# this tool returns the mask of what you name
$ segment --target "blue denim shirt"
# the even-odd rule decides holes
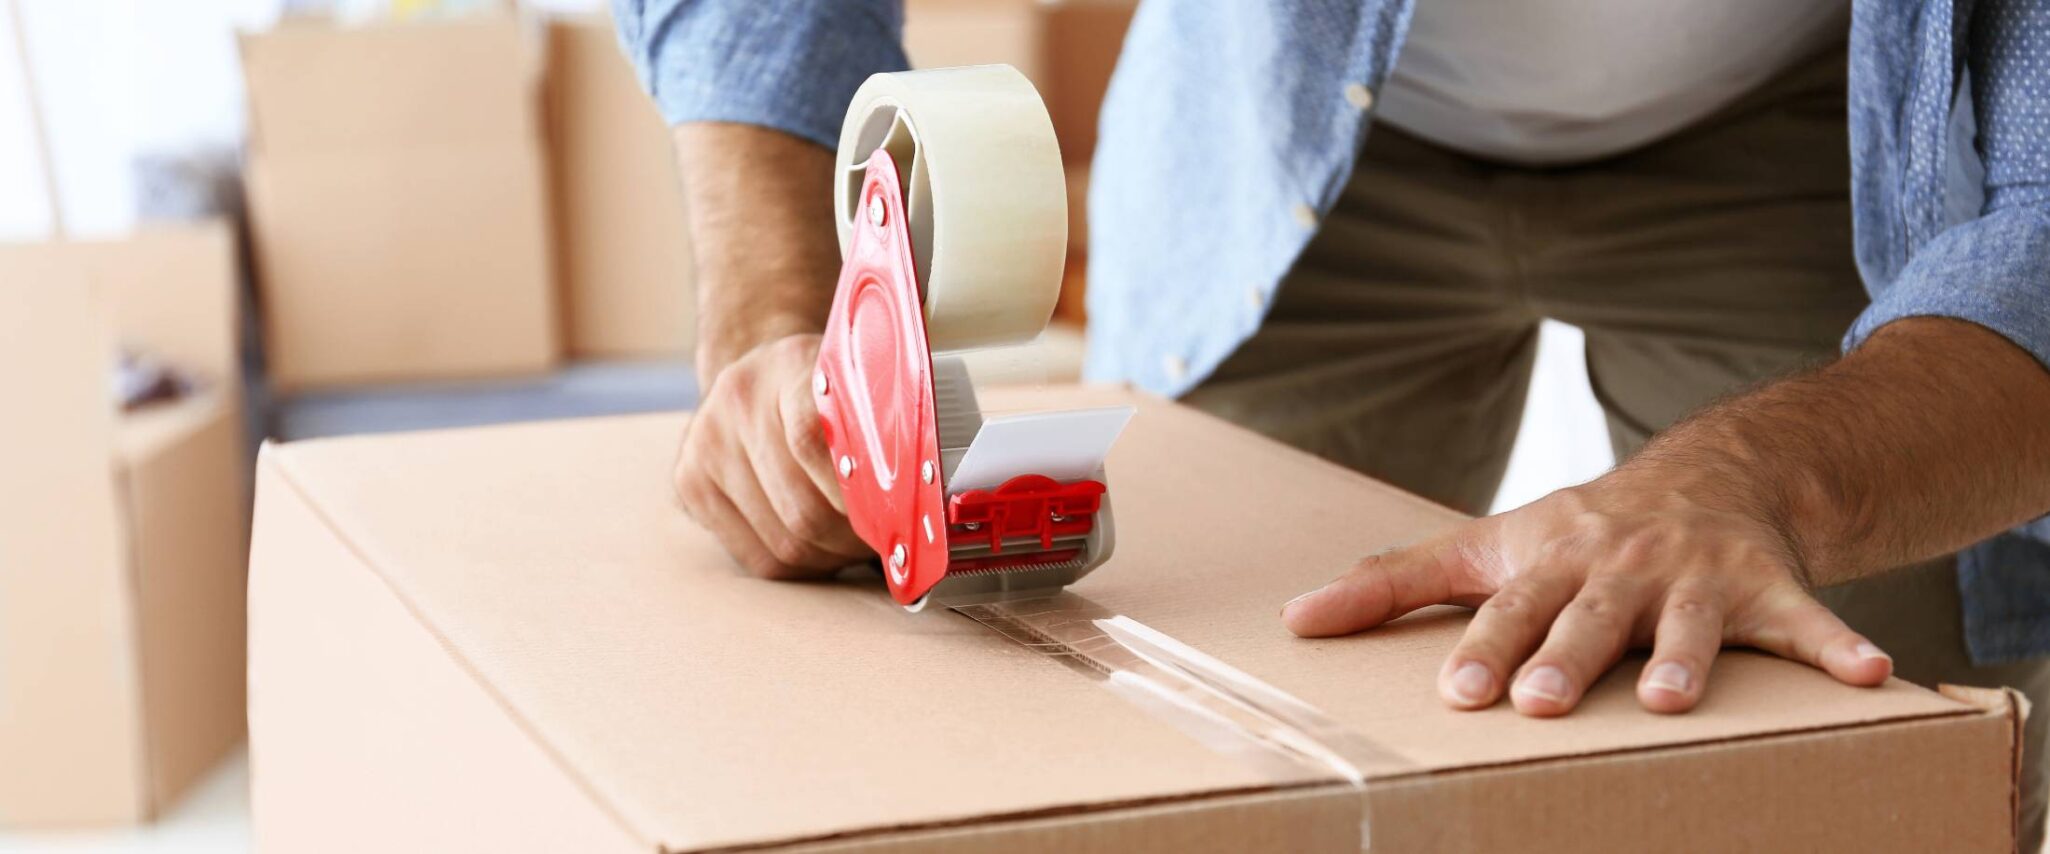
[[[1145,1],[1132,24],[1106,100],[1090,193],[1091,377],[1124,380],[1169,396],[1191,389],[1258,327],[1270,296],[1344,187],[1371,122],[1372,100],[1395,63],[1410,16],[1411,0]],[[2050,365],[2050,2],[2037,0],[1856,0],[1850,37],[1849,112],[1857,263],[1874,301],[1844,338],[1847,350],[1893,319],[1930,315],[1962,318],[1996,331]],[[613,0],[623,44],[669,122],[730,121],[764,125],[833,147],[851,93],[871,73],[904,69],[901,5],[893,0]],[[2050,521],[2040,521],[1967,549],[1958,560],[1968,646],[1982,663],[2050,652]]]

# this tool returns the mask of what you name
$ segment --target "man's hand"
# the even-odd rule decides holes
[[[1952,319],[1916,317],[1889,323],[1852,354],[1833,364],[1713,406],[1658,436],[1637,456],[1593,483],[1563,490],[1521,509],[1468,523],[1432,540],[1362,561],[1343,577],[1284,606],[1283,621],[1300,636],[1328,636],[1367,629],[1433,603],[1480,606],[1438,678],[1438,691],[1456,708],[1482,708],[1506,694],[1524,714],[1555,715],[1569,711],[1597,678],[1633,645],[1654,650],[1636,685],[1641,704],[1657,712],[1685,711],[1701,700],[1714,656],[1723,644],[1749,645],[1816,666],[1850,685],[1877,685],[1890,675],[1892,660],[1814,600],[1806,589],[1848,581],[1948,553],[2050,511],[2050,373],[2028,353],[1983,327]]]
[[[694,122],[677,127],[674,134],[695,249],[700,330],[696,362],[704,394],[684,438],[675,473],[675,488],[687,512],[715,535],[740,564],[759,576],[785,578],[826,573],[870,553],[849,528],[809,387],[838,269],[839,257],[831,210],[832,152],[812,142],[760,126]]]
[[[713,533],[737,560],[753,574],[776,579],[832,572],[869,552],[850,528],[810,390],[820,336],[795,334],[757,346],[718,374],[687,430],[675,473],[676,491],[688,513]]]
[[[1517,709],[1531,715],[1563,715],[1629,647],[1651,646],[1654,653],[1637,680],[1637,696],[1645,708],[1661,712],[1684,712],[1699,701],[1714,658],[1724,643],[1753,646],[1814,665],[1853,685],[1877,685],[1890,675],[1892,661],[1808,594],[1786,542],[1770,525],[1748,514],[1690,497],[1684,475],[1636,471],[1559,492],[1518,510],[1466,524],[1428,542],[1361,561],[1349,574],[1289,604],[1283,614],[1289,629],[1302,636],[1340,635],[1365,629],[1429,604],[1481,602],[1468,630],[1441,670],[1436,687],[1447,703],[1465,709],[1487,708],[1506,692]]]

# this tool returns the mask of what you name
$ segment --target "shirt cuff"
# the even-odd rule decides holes
[[[846,109],[859,85],[870,75],[909,67],[901,45],[902,16],[896,3],[865,0],[621,0],[614,4],[623,46],[667,123],[718,121],[765,125],[835,149]]]
[[[2050,212],[2028,208],[2010,208],[1947,229],[1918,250],[1895,279],[1856,320],[1842,345],[1847,353],[1861,345],[1873,332],[1893,321],[1916,316],[1950,317],[1971,322],[1996,332],[2034,356],[2050,370]]]

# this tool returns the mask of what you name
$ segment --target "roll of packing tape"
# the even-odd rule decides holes
[[[876,149],[888,150],[904,176],[910,232],[931,349],[936,352],[1019,343],[1037,337],[1050,317],[1060,288],[1067,241],[1066,192],[1058,146],[1047,110],[1032,84],[1018,70],[1004,64],[872,75],[856,92],[842,130],[836,162],[835,209],[841,249],[848,248],[866,163]]]

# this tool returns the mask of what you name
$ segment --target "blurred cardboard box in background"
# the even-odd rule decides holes
[[[538,372],[554,365],[560,348],[538,89],[539,55],[518,20],[510,15],[489,14],[453,21],[345,28],[298,19],[240,42],[250,105],[247,178],[270,376],[281,391],[353,383],[492,376]]]
[[[244,624],[248,483],[236,354],[235,259],[230,230],[216,224],[152,228],[126,240],[0,245],[0,389],[5,389],[9,440],[0,447],[0,665],[0,825],[66,825],[132,821],[156,815],[243,737],[244,727]],[[201,379],[197,393],[123,414],[111,398],[110,375],[122,347],[146,352]]]
[[[690,357],[695,337],[690,245],[681,184],[667,127],[620,50],[611,20],[599,16],[558,21],[550,27],[547,77],[549,145],[568,352],[575,357]]]

